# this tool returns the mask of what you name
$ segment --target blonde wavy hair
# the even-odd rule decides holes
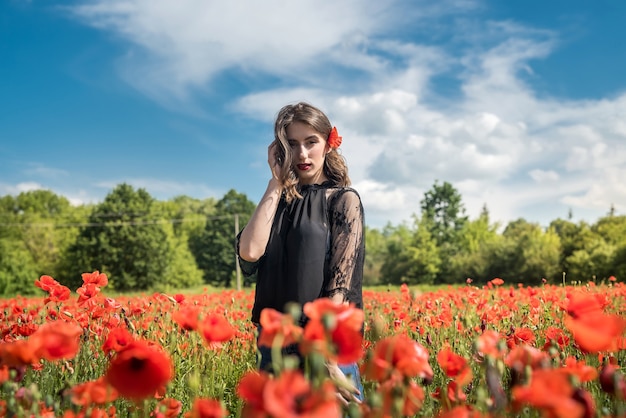
[[[319,109],[307,103],[301,102],[296,104],[284,106],[278,113],[275,123],[274,132],[274,141],[277,145],[275,157],[281,168],[281,175],[279,180],[285,192],[285,197],[288,203],[297,198],[302,198],[299,192],[299,179],[292,165],[292,153],[288,141],[286,130],[291,123],[298,122],[305,123],[327,138],[332,130],[332,126],[327,116]],[[347,164],[342,155],[338,153],[337,149],[332,149],[326,154],[323,168],[323,172],[333,185],[339,187],[345,187],[351,184],[348,174]]]

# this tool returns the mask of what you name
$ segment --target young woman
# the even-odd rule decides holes
[[[275,123],[275,139],[268,148],[268,161],[272,175],[265,192],[251,219],[239,236],[238,253],[244,275],[258,273],[252,319],[258,325],[261,311],[267,307],[283,312],[287,303],[294,302],[303,305],[318,298],[327,297],[340,304],[352,303],[362,310],[362,284],[364,253],[364,225],[363,210],[359,194],[351,188],[345,161],[337,150],[341,142],[336,130],[322,111],[306,103],[285,106],[279,111]],[[344,401],[361,398],[362,386],[356,364],[344,366],[328,364],[329,375],[334,379],[352,378],[351,389],[340,389],[339,393]],[[261,368],[270,363],[270,350],[261,350]]]

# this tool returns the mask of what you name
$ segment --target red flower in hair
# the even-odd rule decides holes
[[[328,137],[327,144],[332,148],[337,148],[341,145],[342,141],[342,137],[338,135],[338,133],[336,127],[333,127]]]

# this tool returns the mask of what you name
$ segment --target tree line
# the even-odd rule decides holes
[[[127,184],[120,184],[109,193],[101,203],[74,206],[64,197],[47,190],[38,190],[0,197],[0,295],[28,295],[35,292],[34,280],[46,273],[72,289],[81,286],[81,273],[98,270],[109,275],[109,287],[119,291],[170,290],[204,285],[231,287],[235,285],[236,269],[234,248],[236,231],[244,227],[256,206],[245,194],[230,189],[221,199],[197,199],[186,196],[179,196],[166,201],[155,200],[145,189],[136,189]],[[605,280],[612,276],[622,279],[626,276],[626,216],[617,216],[613,210],[592,224],[558,218],[545,227],[519,218],[504,226],[491,222],[487,207],[475,220],[466,216],[461,194],[449,183],[436,183],[425,194],[411,220],[381,228],[366,228],[365,284],[431,284],[462,283],[469,279],[478,285],[496,277],[529,285],[566,280]],[[243,286],[251,286],[255,278],[244,278]]]

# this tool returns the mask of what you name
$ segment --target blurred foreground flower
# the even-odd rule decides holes
[[[271,416],[277,418],[295,417],[300,416],[327,418],[341,418],[341,409],[337,400],[335,387],[329,379],[325,381],[318,387],[313,387],[309,381],[297,370],[287,370],[277,377],[272,377],[268,374],[263,372],[251,371],[244,375],[238,384],[237,393],[245,402],[242,412],[242,418]]]
[[[433,377],[433,371],[428,361],[429,356],[427,351],[423,346],[409,338],[408,336],[402,334],[397,336],[388,337],[378,342],[374,348],[372,355],[368,358],[362,366],[362,371],[365,377],[379,382],[383,382],[391,378],[400,378],[405,377],[409,378],[416,377],[422,378],[426,381],[431,381]]]
[[[141,340],[131,342],[115,355],[111,361],[105,379],[124,397],[136,400],[153,397],[155,393],[170,381],[173,376],[173,366],[170,358],[160,347]]]
[[[191,411],[187,412],[184,416],[186,418],[223,418],[227,416],[228,412],[223,406],[219,400],[199,398],[195,400]]]
[[[564,321],[567,328],[572,332],[575,341],[582,351],[590,353],[605,351],[618,351],[618,338],[623,335],[626,328],[626,320],[618,315],[611,315],[604,313],[602,305],[596,296],[579,291],[572,293],[569,297],[569,303],[566,308],[567,312],[567,316]]]
[[[349,364],[360,360],[363,356],[363,349],[362,345],[363,337],[361,332],[364,320],[364,312],[353,305],[338,304],[327,298],[321,298],[304,305],[303,311],[309,320],[305,326],[303,339],[300,345],[301,351],[305,356],[315,351],[323,354],[325,358],[340,364]]]
[[[6,343],[0,343],[0,365],[5,365],[13,367],[28,366],[36,365],[42,358],[51,361],[66,359],[72,359],[80,349],[79,338],[83,330],[79,325],[59,320],[47,323],[38,328],[29,338]]]

